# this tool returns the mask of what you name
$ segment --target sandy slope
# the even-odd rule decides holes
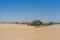
[[[60,40],[60,24],[56,25],[54,25],[46,27],[40,28],[34,28],[34,27],[21,24],[0,24],[0,40]]]

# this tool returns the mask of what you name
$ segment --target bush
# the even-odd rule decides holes
[[[50,23],[44,23],[41,25],[46,26],[53,25],[55,23],[51,22],[48,22]]]
[[[36,26],[37,27],[43,24],[42,23],[40,20],[33,20],[31,23],[32,26]]]
[[[52,23],[54,22],[49,22],[50,25],[54,24]]]

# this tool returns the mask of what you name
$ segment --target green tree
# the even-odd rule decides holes
[[[50,25],[54,24],[52,23],[54,22],[49,22]]]
[[[43,23],[39,20],[33,20],[31,23],[32,26],[36,26],[37,27],[41,25]]]

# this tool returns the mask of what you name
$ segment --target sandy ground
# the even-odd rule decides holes
[[[60,40],[60,24],[56,25],[49,26],[47,27],[35,28],[34,27],[21,24],[0,24],[0,40]]]

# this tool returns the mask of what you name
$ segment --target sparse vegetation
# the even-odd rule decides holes
[[[43,23],[42,26],[47,26],[55,24],[52,22],[48,22],[50,23]]]
[[[50,25],[54,24],[52,23],[54,22],[49,22]]]
[[[34,20],[31,22],[1,22],[1,24],[25,24],[31,26],[39,27],[43,26],[47,26],[55,24],[60,24],[60,23],[55,23],[51,22],[45,23],[39,20]]]
[[[28,24],[26,25],[38,27],[43,26],[47,26],[55,24],[52,22],[46,23],[41,22],[43,21],[38,20],[34,20],[30,23],[26,23]]]
[[[42,21],[38,20],[33,20],[31,23],[32,27],[33,26],[39,27],[38,26],[42,25]]]

